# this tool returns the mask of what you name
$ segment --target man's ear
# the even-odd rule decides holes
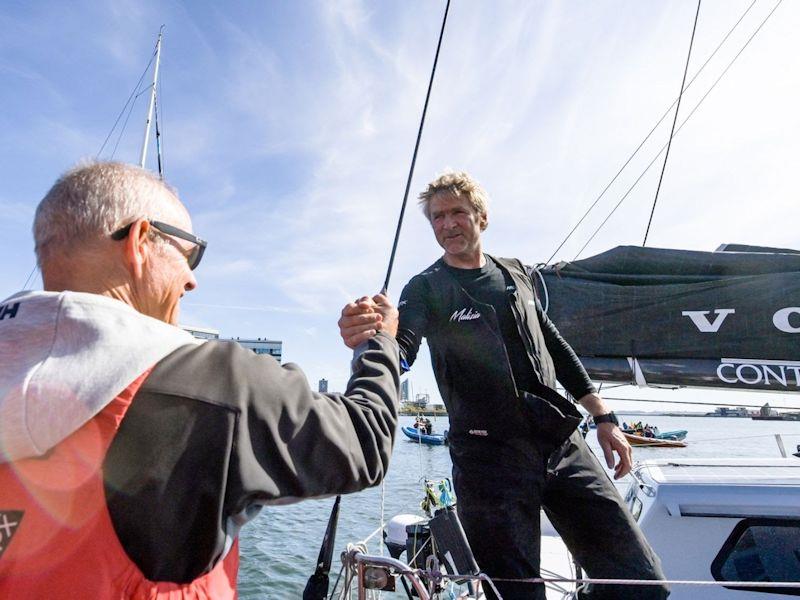
[[[488,225],[488,216],[485,212],[484,214],[480,215],[480,229],[481,231],[485,231],[487,229]]]
[[[137,279],[142,277],[144,265],[149,259],[152,248],[148,242],[151,227],[149,222],[144,219],[139,219],[132,224],[128,235],[125,239],[125,247],[124,251],[127,264],[133,275]]]

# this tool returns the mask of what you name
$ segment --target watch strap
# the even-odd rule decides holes
[[[619,426],[619,422],[614,412],[612,411],[602,415],[594,416],[593,419],[596,424],[605,423],[609,422],[615,424],[613,425]]]

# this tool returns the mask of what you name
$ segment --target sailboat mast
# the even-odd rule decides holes
[[[163,25],[160,30],[156,46],[156,56],[153,79],[151,90],[150,99],[146,122],[143,142],[140,155],[139,165],[143,168],[145,167],[146,158],[152,120],[156,96],[156,89],[159,71],[161,46],[163,31]]]

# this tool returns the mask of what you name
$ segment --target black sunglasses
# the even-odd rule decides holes
[[[190,233],[165,223],[158,221],[148,221],[151,226],[157,230],[167,235],[173,236],[193,243],[195,246],[192,250],[186,257],[190,269],[194,270],[199,264],[207,246],[206,241]],[[132,222],[126,226],[112,233],[110,237],[116,241],[125,239],[128,235],[133,224]]]

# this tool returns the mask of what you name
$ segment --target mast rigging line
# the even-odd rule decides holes
[[[776,4],[763,20],[734,57],[707,91],[698,102],[686,118],[682,122],[675,132],[675,137],[680,132],[685,125],[719,83],[726,74],[781,4],[784,0],[778,0]],[[629,195],[655,162],[666,147],[666,143],[654,157],[620,199],[611,211],[603,221],[595,230],[591,236],[574,257],[573,261],[577,259],[591,242],[597,234],[613,215],[622,203]]]
[[[128,104],[133,100],[135,100],[134,95],[138,98],[137,92],[145,76],[149,70],[156,55],[156,50],[154,49],[149,61],[138,81],[119,114],[115,122],[97,153],[95,158],[98,158],[104,149],[120,120],[128,107]]]
[[[409,192],[417,157],[433,84],[450,5],[450,0],[447,0],[439,36],[423,109],[405,189],[404,195],[395,235],[384,284],[380,293],[384,294],[387,292],[398,243]],[[369,537],[384,529],[384,500],[385,482],[381,481],[381,520],[379,528]],[[334,517],[333,509],[329,521],[329,525]],[[337,496],[335,503],[339,502],[340,496]]]
[[[38,264],[34,264],[34,265],[22,288],[24,290],[28,289],[27,286],[36,271]]]
[[[111,152],[110,159],[114,160],[113,159],[115,155],[121,140],[123,136],[129,120],[133,110],[135,106],[136,101],[143,91],[135,96],[131,104],[124,122],[116,141],[113,151]]]
[[[677,404],[686,405],[706,406],[717,407],[734,407],[753,408],[760,409],[763,405],[706,402],[690,401],[662,400],[635,398],[614,397],[610,396],[603,396],[604,400],[649,403]],[[792,407],[790,406],[774,406],[770,405],[771,409],[796,410],[800,409],[800,405]]]
[[[677,97],[665,111],[648,133],[622,165],[579,220],[573,227],[547,260],[546,265],[550,263],[558,252],[571,237],[598,203],[605,195],[608,190],[619,177],[623,171],[631,161],[637,155],[644,145],[668,115],[677,102]],[[752,0],[751,4],[744,11],[733,26],[726,34],[687,84],[685,89],[688,90],[743,20],[755,4],[757,0]]]
[[[99,158],[109,141],[126,110],[128,110],[128,114],[115,144],[111,157],[113,159],[122,136],[133,109],[133,105],[138,97],[147,90],[150,86],[141,92],[137,93],[144,78],[151,66],[156,56],[157,47],[151,56],[136,85],[127,99],[116,119],[95,156],[95,160]],[[35,263],[22,288],[25,290],[37,270],[38,264]],[[129,103],[131,105],[129,110],[128,108]]]
[[[387,292],[397,248],[407,202],[414,171],[428,106],[433,84],[444,32],[450,5],[450,0],[447,0],[430,77],[423,109],[411,163],[407,180],[403,199],[387,270],[386,277],[382,289],[382,294]]]
[[[688,52],[686,62],[685,69],[675,111],[675,113],[667,145],[665,156],[654,199],[642,246],[645,247],[662,183],[674,134],[682,98],[685,88],[685,84],[689,66],[701,5],[702,0],[698,0],[697,8]]]
[[[156,100],[156,95],[159,73],[160,62],[164,25],[161,25],[159,32],[156,45],[155,65],[153,72],[153,79],[146,120],[144,135],[140,154],[139,163],[140,168],[145,168],[146,163],[147,151],[150,133],[150,127]]]
[[[154,110],[155,137],[157,153],[157,166],[160,179],[164,180],[164,175],[162,155],[161,137],[161,133],[159,119],[159,109],[160,97],[157,92],[155,95]]]

